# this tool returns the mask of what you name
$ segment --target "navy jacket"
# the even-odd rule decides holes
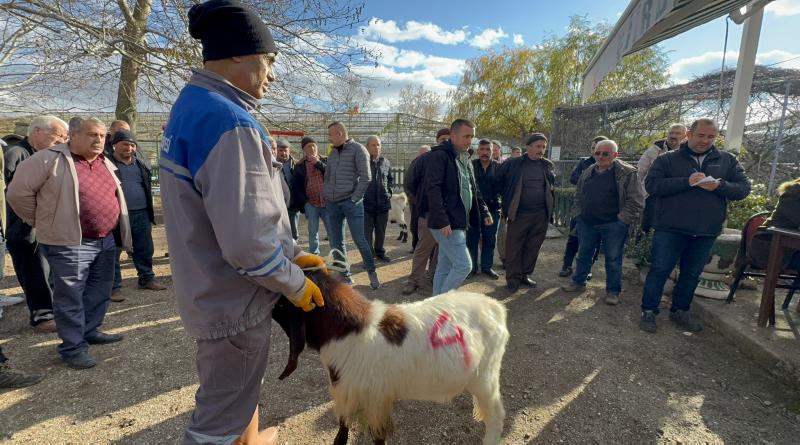
[[[742,166],[732,154],[719,151],[713,145],[700,166],[691,152],[686,142],[679,149],[662,154],[656,158],[645,180],[645,188],[649,195],[656,197],[655,218],[653,226],[656,230],[671,231],[696,236],[717,236],[721,231],[726,217],[728,201],[744,199],[750,192],[751,186]],[[696,172],[700,172],[721,180],[720,186],[711,193],[697,186],[691,187],[688,182],[689,176]]]
[[[500,211],[502,202],[501,191],[498,185],[497,175],[500,165],[497,161],[490,161],[488,168],[484,171],[480,160],[475,158],[472,162],[475,179],[478,188],[487,207],[490,212],[495,213]]]
[[[472,190],[472,204],[469,216],[461,199],[459,174],[456,162],[456,153],[451,143],[448,141],[432,148],[431,152],[425,155],[424,182],[419,185],[417,199],[421,215],[427,215],[427,224],[430,229],[437,230],[449,225],[451,229],[467,230],[470,225],[480,225],[489,214],[488,210],[477,188],[470,163],[466,163],[469,169],[470,186]]]
[[[589,158],[584,158],[579,161],[571,173],[570,178],[570,184],[577,185],[579,179],[583,171],[587,168],[591,166],[597,161],[592,157],[587,157]]]
[[[391,198],[394,181],[389,160],[381,156],[375,162],[370,158],[369,162],[371,174],[371,179],[364,196],[364,210],[369,213],[379,213],[388,212],[391,208]]]

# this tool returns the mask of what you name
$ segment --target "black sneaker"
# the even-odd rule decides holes
[[[74,369],[87,369],[96,366],[96,363],[87,352],[81,352],[79,354],[67,357],[62,358],[65,363],[70,367]]]
[[[11,370],[6,364],[0,364],[0,388],[22,388],[31,386],[40,382],[43,378],[43,376],[36,374],[29,374],[19,371]]]
[[[113,343],[121,341],[124,337],[120,334],[109,334],[97,331],[99,332],[92,337],[85,340],[91,345],[101,345]]]
[[[657,329],[656,320],[656,314],[652,311],[643,311],[641,317],[640,321],[639,326],[641,330],[650,333],[655,333]]]
[[[391,262],[391,258],[384,254],[382,255],[376,255],[377,258],[382,261],[387,263]]]
[[[561,277],[567,277],[572,275],[573,271],[572,267],[566,266],[559,271],[558,276]]]
[[[699,332],[703,329],[702,325],[692,319],[689,311],[676,310],[675,312],[670,311],[669,319],[678,326],[689,332]]]

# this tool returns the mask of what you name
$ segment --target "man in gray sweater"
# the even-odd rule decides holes
[[[335,254],[336,259],[346,264],[346,250],[344,242],[344,221],[347,220],[351,236],[359,251],[368,274],[372,289],[377,289],[381,286],[377,276],[374,258],[364,231],[364,212],[363,199],[371,179],[369,164],[369,155],[365,147],[348,136],[347,128],[339,121],[331,123],[328,127],[329,140],[333,146],[329,156],[324,178],[324,196],[331,226],[330,240],[332,249],[340,250],[345,257]],[[349,264],[342,275],[347,283],[351,284]]]

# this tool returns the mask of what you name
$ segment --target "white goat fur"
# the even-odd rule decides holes
[[[466,391],[473,395],[474,417],[485,422],[486,429],[483,444],[492,445],[500,442],[505,413],[500,392],[500,369],[509,335],[506,323],[507,313],[504,305],[485,295],[468,292],[451,292],[421,301],[397,305],[404,315],[408,332],[401,346],[389,343],[380,332],[378,325],[389,305],[379,301],[372,302],[368,326],[358,333],[330,342],[321,348],[320,357],[324,366],[337,369],[339,381],[330,387],[335,413],[339,418],[350,419],[357,413],[362,414],[375,438],[375,432],[384,437],[392,431],[391,413],[394,400],[403,399],[445,402]],[[470,357],[469,368],[465,364],[464,354],[459,343],[433,348],[430,338],[432,328],[443,312],[450,316],[439,332],[441,338],[456,334],[456,326],[461,328],[465,345]]]
[[[395,222],[402,225],[406,224],[404,215],[406,206],[407,206],[408,199],[405,193],[393,193],[390,199],[391,208],[389,214],[389,219],[391,222]]]

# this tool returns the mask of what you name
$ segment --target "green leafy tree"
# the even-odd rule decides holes
[[[467,62],[465,73],[459,85],[449,96],[449,117],[464,117],[474,119],[481,134],[523,138],[532,131],[550,132],[551,112],[556,108],[580,104],[582,75],[594,55],[611,31],[606,24],[592,25],[585,17],[573,16],[565,36],[551,36],[541,44],[531,48],[508,48],[498,52],[491,51]],[[639,93],[665,86],[668,80],[666,54],[658,47],[652,47],[625,57],[616,69],[610,73],[593,94],[589,102]]]

